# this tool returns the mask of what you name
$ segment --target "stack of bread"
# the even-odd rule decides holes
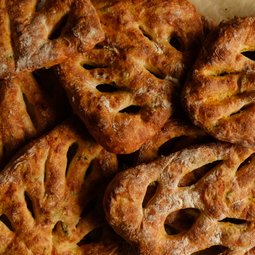
[[[234,18],[216,25],[212,20],[208,20],[187,0],[0,0],[0,237],[0,254],[19,255],[223,255],[255,255],[255,32],[255,17]]]

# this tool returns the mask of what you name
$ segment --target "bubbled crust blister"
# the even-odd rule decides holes
[[[255,244],[254,236],[255,232],[254,179],[254,165],[255,161],[254,150],[223,143],[214,143],[184,150],[148,164],[141,165],[118,174],[108,186],[105,196],[105,208],[106,216],[109,222],[117,232],[136,247],[142,255],[154,254],[169,255],[183,254],[188,255],[212,247],[221,245],[224,249],[221,254],[234,254],[243,255],[252,254]],[[176,233],[167,233],[166,226],[169,221],[168,216],[187,209],[193,209],[200,212],[194,223],[187,230]],[[144,204],[144,200],[149,186],[156,183],[157,187],[151,199]],[[191,183],[188,177],[195,172],[197,176]]]
[[[89,254],[85,252],[97,249],[97,240],[92,244],[87,243],[84,238],[92,231],[101,226],[101,231],[109,231],[103,216],[101,203],[103,190],[107,182],[117,170],[116,156],[105,151],[100,145],[96,144],[88,134],[79,131],[79,122],[72,120],[57,127],[47,135],[35,141],[20,152],[16,159],[10,162],[0,176],[0,254],[46,254],[62,254]],[[128,245],[119,240],[114,242],[115,237],[112,232],[112,239],[98,241],[99,247],[105,247],[105,254],[123,254],[117,252],[118,249],[129,250]],[[101,254],[94,252],[93,254]]]
[[[105,40],[95,46],[95,48],[60,65],[59,74],[70,100],[71,104],[76,112],[86,125],[93,137],[108,150],[117,153],[130,153],[138,149],[141,145],[158,131],[172,114],[172,96],[174,90],[189,64],[195,51],[195,44],[199,44],[202,37],[204,28],[202,18],[191,4],[183,0],[166,1],[162,0],[152,1],[127,1],[93,1],[105,34]]]
[[[183,94],[184,105],[193,122],[206,130],[206,131],[220,140],[241,144],[245,146],[255,146],[255,134],[254,130],[255,116],[254,94],[255,70],[254,54],[255,46],[255,17],[247,17],[245,18],[236,18],[220,25],[208,38],[186,85]]]
[[[78,51],[82,52],[91,48],[97,43],[104,39],[103,34],[95,9],[89,0],[49,0],[41,1],[33,0],[29,1],[25,0],[15,0],[7,1],[0,1],[3,6],[0,18],[4,18],[9,28],[4,27],[7,33],[11,36],[13,44],[13,49],[16,65],[16,71],[28,70],[32,71],[44,67],[49,67],[58,64]],[[61,29],[56,38],[52,35],[57,29]],[[9,39],[4,37],[0,40],[4,40],[4,46]],[[65,20],[67,24],[62,24]],[[58,26],[65,26],[61,28]]]

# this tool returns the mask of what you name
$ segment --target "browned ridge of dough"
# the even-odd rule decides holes
[[[91,48],[97,43],[104,39],[103,34],[95,9],[89,0],[47,0],[43,1],[33,0],[2,0],[0,4],[0,29],[1,33],[0,46],[1,51],[0,56],[0,78],[7,76],[16,71],[32,71],[44,67],[49,67],[58,64],[79,51],[82,52]],[[14,68],[14,61],[16,66]]]
[[[9,255],[21,255],[34,254],[47,255],[51,254],[58,255],[68,254],[79,255],[91,254],[96,255],[120,255],[131,254],[131,248],[111,231],[104,218],[102,206],[102,197],[107,183],[117,170],[117,163],[116,156],[107,152],[99,145],[85,132],[80,133],[79,122],[71,120],[57,127],[47,135],[35,141],[24,149],[19,154],[0,174],[0,254]],[[103,248],[105,253],[101,252]]]
[[[15,77],[9,78],[4,80],[0,80],[0,157],[0,166],[7,162],[13,154],[15,150],[21,146],[30,139],[38,136],[57,122],[62,119],[64,115],[62,111],[64,106],[63,98],[59,93],[57,98],[52,98],[53,95],[49,92],[45,91],[41,84],[38,83],[32,73],[22,73]],[[53,92],[56,87],[48,82],[47,86],[52,86],[51,89]]]
[[[187,116],[183,116],[183,112],[174,113],[174,114],[154,136],[146,142],[136,151],[130,154],[124,154],[118,155],[119,169],[122,171],[129,168],[136,166],[143,163],[147,163],[152,161],[160,157],[167,156],[173,153],[189,147],[194,146],[199,144],[203,144],[216,141],[213,137],[209,136],[201,129],[195,126],[188,120]]]
[[[180,255],[209,254],[213,250],[217,252],[211,254],[238,255],[249,255],[254,253],[255,241],[255,212],[254,193],[255,173],[254,169],[255,159],[255,153],[254,149],[219,142],[186,149],[157,160],[151,163],[138,166],[117,174],[106,190],[104,201],[106,216],[115,231],[136,247],[140,255]],[[194,218],[185,226],[184,222],[186,218],[179,218],[186,214]],[[188,178],[191,174],[197,178],[192,180]],[[147,197],[149,191],[151,197]]]
[[[161,156],[167,156],[175,152],[188,147],[196,144],[200,144],[206,142],[210,137],[202,130],[196,127],[189,122],[179,116],[170,118],[156,135],[151,139],[144,144],[142,146],[136,153],[136,164],[141,163],[145,163],[156,159]]]
[[[15,68],[14,58],[12,44],[11,39],[10,22],[8,13],[6,8],[5,1],[1,0],[0,3],[0,35],[1,33],[0,40],[0,80],[4,77],[9,76],[14,72]]]
[[[186,70],[189,65],[196,50],[196,46],[200,43],[203,36],[204,23],[202,18],[191,4],[185,0],[177,0],[167,1],[163,0],[149,1],[138,1],[127,0],[123,1],[92,1],[97,11],[105,36],[105,41],[96,45],[93,49],[75,57],[60,65],[59,74],[74,110],[83,121],[95,139],[108,150],[115,153],[130,153],[138,149],[142,144],[155,135],[172,114],[172,101],[173,91],[183,77]]]
[[[212,135],[221,140],[239,144],[246,146],[255,146],[255,61],[255,17],[248,17],[244,18],[234,18],[233,20],[220,24],[219,28],[210,35],[205,44],[192,73],[185,87],[183,94],[184,105],[193,122],[203,128]]]

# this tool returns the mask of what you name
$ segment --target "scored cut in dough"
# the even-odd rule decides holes
[[[236,18],[226,23],[222,23],[219,27],[207,40],[191,74],[184,89],[183,96],[184,105],[193,122],[203,128],[210,134],[221,140],[241,144],[245,146],[255,146],[255,134],[254,130],[255,124],[255,96],[254,92],[255,76],[255,17],[248,17],[246,18]]]
[[[106,190],[104,201],[106,216],[115,231],[136,247],[141,255],[205,254],[244,255],[253,254],[255,247],[255,216],[254,187],[255,173],[254,169],[255,157],[254,149],[218,142],[183,150],[148,164],[144,164],[117,174]],[[184,223],[187,219],[185,215],[192,216],[192,221],[188,221],[186,227]],[[194,175],[195,179],[189,179],[190,175]],[[209,253],[213,251],[219,253]]]
[[[59,94],[58,98],[52,99],[52,94],[45,91],[41,83],[40,85],[31,73],[22,73],[17,76],[0,81],[0,139],[0,166],[7,162],[12,155],[14,151],[30,139],[38,136],[62,118],[63,114],[63,97]],[[46,84],[53,87],[50,90],[54,90],[54,84]]]
[[[180,116],[170,118],[156,135],[151,139],[144,144],[142,146],[136,153],[136,164],[141,163],[145,163],[156,159],[160,156],[167,156],[175,152],[193,145],[203,143],[209,139],[209,136],[202,130],[194,126],[184,118],[180,118]]]
[[[115,153],[130,153],[136,150],[162,127],[172,113],[172,101],[173,91],[183,77],[187,68],[190,64],[203,36],[204,26],[203,18],[189,2],[176,0],[170,1],[161,0],[153,1],[119,1],[93,1],[105,34],[105,40],[97,45],[91,50],[75,57],[60,65],[59,74],[74,109],[85,124],[94,138],[108,150]]]
[[[0,254],[20,255],[24,254],[71,254],[88,254],[101,255],[100,248],[104,247],[105,254],[124,255],[131,251],[128,245],[114,235],[107,225],[103,215],[102,198],[106,184],[117,171],[117,163],[116,156],[107,152],[84,132],[80,133],[80,125],[78,121],[71,120],[57,127],[47,135],[35,141],[20,152],[16,159],[10,162],[0,175]],[[104,233],[109,233],[106,238]]]
[[[95,10],[89,0],[46,0],[44,4],[42,1],[34,0],[29,1],[25,0],[13,0],[11,1],[1,1],[0,19],[5,21],[5,25],[1,24],[1,31],[4,35],[1,39],[3,42],[3,46],[9,50],[5,55],[3,60],[10,58],[15,58],[16,66],[17,71],[29,70],[32,71],[44,67],[49,67],[58,64],[78,51],[83,51],[91,48],[97,43],[103,40],[103,33]],[[0,75],[4,70],[2,65],[6,65],[6,61],[0,64]],[[9,53],[11,46],[10,43],[11,38],[13,43],[13,54]]]

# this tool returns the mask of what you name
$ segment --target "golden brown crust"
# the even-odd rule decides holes
[[[226,23],[221,24],[217,30],[209,37],[198,59],[190,78],[187,83],[184,92],[184,103],[187,110],[194,123],[202,127],[209,133],[219,139],[248,146],[255,146],[255,135],[254,131],[255,115],[254,95],[255,67],[254,57],[255,43],[255,17],[248,17],[246,18],[236,18]]]
[[[184,0],[166,1],[162,0],[152,1],[138,1],[127,0],[123,1],[94,1],[106,39],[92,50],[71,59],[60,66],[59,73],[69,97],[71,105],[86,125],[94,138],[108,150],[117,153],[130,153],[138,149],[143,143],[154,135],[163,125],[172,113],[172,93],[187,67],[190,57],[194,52],[194,44],[201,39],[203,32],[203,22],[201,17],[190,3]]]
[[[11,38],[10,23],[8,13],[6,7],[6,1],[0,1],[0,34],[1,32],[0,41],[0,79],[9,75],[13,73],[15,69],[15,65],[14,60]]]
[[[38,8],[38,1],[34,0],[30,1],[24,0],[12,0],[10,1],[2,1],[2,5],[6,5],[6,9],[0,12],[0,18],[5,19],[6,23],[10,24],[9,27],[12,31],[7,31],[6,26],[2,29],[6,34],[1,40],[10,47],[9,43],[10,39],[7,35],[11,34],[16,62],[16,67],[17,71],[29,70],[31,71],[39,68],[52,66],[58,64],[78,51],[83,51],[91,48],[103,39],[103,35],[99,21],[94,8],[89,0],[46,0],[44,5]],[[61,34],[53,36],[53,34],[58,28],[64,20],[67,20],[62,29]],[[7,22],[8,16],[10,20]]]
[[[82,255],[94,251],[93,255],[101,255],[100,250],[104,247],[104,255],[121,255],[120,251],[130,251],[130,247],[111,232],[105,221],[102,206],[102,198],[106,185],[117,170],[117,163],[116,156],[107,152],[90,137],[84,130],[80,132],[80,123],[75,120],[70,120],[56,128],[47,135],[35,141],[20,152],[16,159],[10,162],[0,176],[0,254],[8,254],[12,255],[23,254],[48,254],[61,255],[65,254]],[[100,232],[95,235],[91,233],[99,228]],[[102,233],[109,233],[108,237],[101,236]]]
[[[15,150],[31,138],[38,136],[44,131],[50,127],[60,119],[63,114],[61,112],[59,108],[55,107],[55,103],[63,107],[63,103],[60,101],[64,99],[60,96],[57,98],[51,99],[52,94],[47,94],[37,82],[32,74],[28,73],[24,73],[14,77],[0,81],[0,160],[0,165],[7,162],[7,161]]]
[[[166,156],[172,153],[177,151],[202,142],[208,140],[208,136],[205,132],[198,128],[194,126],[190,123],[184,119],[174,117],[176,118],[171,117],[165,124],[157,134],[151,139],[144,144],[142,146],[136,153],[136,163],[145,163],[153,160],[163,155]]]
[[[215,143],[184,150],[146,165],[141,165],[118,174],[108,187],[105,196],[105,210],[108,221],[118,233],[131,243],[138,249],[141,255],[176,255],[183,254],[187,255],[216,246],[224,246],[225,252],[220,254],[237,254],[242,255],[255,248],[255,208],[253,199],[255,174],[254,167],[255,158],[254,150],[223,143]],[[179,213],[189,209],[199,214],[186,230],[176,233],[171,233],[172,225],[169,232],[167,224],[172,221],[168,217],[174,213]],[[156,183],[157,187],[151,198],[144,204],[144,198],[151,183]],[[198,177],[191,183],[182,182],[186,176],[194,172],[199,172]]]

